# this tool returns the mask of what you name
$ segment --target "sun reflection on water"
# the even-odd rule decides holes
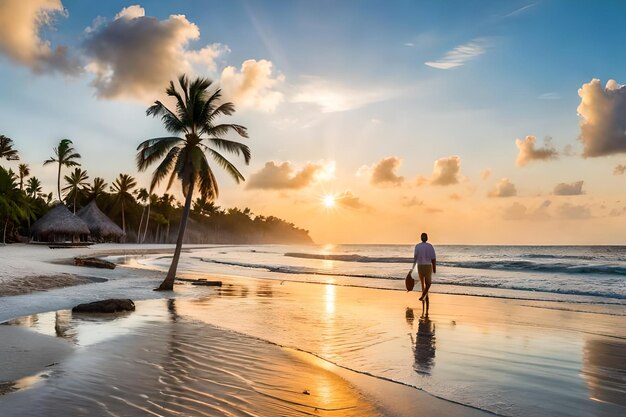
[[[326,284],[325,293],[325,297],[326,313],[329,315],[333,315],[335,312],[335,286],[331,284]]]

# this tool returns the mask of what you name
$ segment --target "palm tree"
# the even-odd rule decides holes
[[[62,202],[61,195],[61,188],[60,184],[61,176],[61,170],[62,166],[71,167],[80,166],[80,163],[76,160],[81,158],[80,154],[76,153],[72,146],[73,142],[68,139],[62,139],[57,147],[53,148],[54,150],[55,156],[50,158],[44,162],[43,166],[53,163],[58,163],[58,179],[57,184],[59,201]]]
[[[149,205],[150,207],[149,201],[150,195],[146,188],[141,188],[136,192],[137,199],[143,203],[141,217],[137,235],[137,243],[141,243],[141,232],[143,223],[144,215],[146,208],[146,201],[148,202],[147,207],[148,205],[148,217],[146,221],[146,228],[147,230],[150,212]]]
[[[95,177],[93,181],[93,183],[89,188],[89,192],[88,192],[90,200],[91,199],[96,199],[101,196],[106,194],[106,188],[108,184],[107,184],[103,178],[99,177]]]
[[[88,172],[77,167],[69,176],[63,176],[68,185],[62,189],[66,196],[66,200],[71,199],[73,202],[73,211],[75,215],[77,202],[76,201],[78,196],[82,196],[86,193],[88,185],[87,181],[89,177],[86,173]]]
[[[3,238],[2,243],[6,245],[6,233],[9,222],[18,222],[27,217],[27,213],[24,209],[25,205],[25,194],[17,188],[16,178],[13,172],[0,167],[0,219],[4,220],[3,229]]]
[[[4,158],[10,161],[15,160],[19,160],[18,150],[13,149],[13,140],[9,138],[4,135],[0,135],[0,159]]]
[[[124,233],[126,233],[125,224],[125,206],[132,204],[135,201],[132,195],[132,191],[137,185],[135,180],[132,176],[125,174],[119,174],[119,177],[115,180],[110,188],[113,194],[115,200],[115,204],[121,206],[122,220],[122,228]]]
[[[218,117],[232,115],[236,109],[231,102],[220,103],[221,92],[219,88],[210,93],[212,82],[204,78],[197,78],[191,83],[184,74],[177,79],[181,92],[177,91],[172,80],[165,93],[176,101],[175,111],[171,110],[158,100],[147,111],[147,116],[160,117],[167,131],[173,135],[180,135],[149,139],[140,144],[138,148],[137,161],[138,169],[143,172],[152,164],[162,159],[153,174],[150,188],[151,192],[169,173],[168,190],[176,178],[180,180],[185,201],[173,259],[167,275],[157,290],[172,290],[193,195],[194,189],[197,185],[202,197],[212,200],[217,198],[219,193],[218,184],[206,157],[206,153],[238,183],[245,180],[243,176],[234,165],[217,151],[221,150],[243,156],[246,164],[250,162],[251,154],[250,149],[244,144],[222,138],[227,134],[233,132],[244,138],[248,137],[247,130],[244,126],[233,124],[215,124]]]
[[[26,164],[19,164],[18,168],[19,180],[19,184],[20,190],[23,190],[24,179],[30,175],[30,170],[28,165]]]
[[[41,182],[35,177],[30,177],[27,182],[26,193],[29,198],[34,199],[35,199],[41,196],[42,191]]]

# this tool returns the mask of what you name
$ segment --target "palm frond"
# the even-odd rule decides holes
[[[232,115],[235,111],[235,107],[233,103],[229,102],[224,102],[226,103],[223,103],[214,110],[212,111],[208,117],[208,122],[211,122],[217,118],[221,116],[228,116]]]
[[[218,137],[219,138],[233,131],[242,137],[247,138],[249,137],[247,131],[247,129],[243,126],[235,124],[221,124],[217,125],[205,124],[201,132],[210,136]]]
[[[251,152],[250,148],[246,145],[239,142],[224,139],[216,138],[208,138],[209,142],[215,146],[215,147],[233,154],[235,154],[238,156],[243,155],[246,165],[248,165],[250,161],[251,157]]]
[[[149,166],[162,157],[173,147],[183,142],[183,139],[176,137],[161,137],[147,140],[140,144],[137,149],[139,151],[136,156],[136,160],[137,166],[140,171],[145,171]]]
[[[212,201],[218,198],[219,194],[219,190],[218,186],[217,181],[205,157],[201,164],[200,169],[198,172],[198,184],[202,199]]]
[[[158,186],[163,179],[172,169],[173,164],[176,162],[181,149],[178,147],[172,147],[166,156],[163,160],[155,170],[153,174],[150,186],[150,194],[156,186]]]
[[[160,117],[166,129],[171,133],[176,133],[187,132],[186,126],[184,122],[173,112],[168,108],[160,101],[155,101],[155,103],[147,109],[146,114],[149,116]]]
[[[233,164],[218,152],[212,149],[209,149],[209,152],[218,165],[219,165],[238,183],[245,181],[244,177]]]

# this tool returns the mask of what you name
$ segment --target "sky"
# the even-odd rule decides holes
[[[626,244],[626,86],[626,56],[621,52],[626,34],[626,4],[621,1],[349,1],[173,1],[0,0],[0,133],[13,139],[22,159],[50,192],[56,188],[56,168],[42,165],[61,138],[71,138],[91,179],[99,175],[110,183],[120,172],[134,175],[142,186],[149,187],[151,170],[139,174],[134,161],[138,143],[166,133],[160,121],[144,114],[153,100],[162,99],[168,82],[182,73],[211,78],[238,110],[227,121],[248,127],[252,159],[249,166],[234,158],[247,180],[239,186],[214,165],[221,191],[217,204],[223,207],[248,207],[257,215],[276,215],[308,230],[316,243],[410,243],[426,230],[435,244]],[[170,190],[180,197],[180,185]]]

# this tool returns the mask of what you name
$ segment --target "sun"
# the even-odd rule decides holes
[[[326,208],[332,208],[334,207],[336,203],[336,199],[334,195],[328,194],[324,196],[322,200],[323,204]]]

